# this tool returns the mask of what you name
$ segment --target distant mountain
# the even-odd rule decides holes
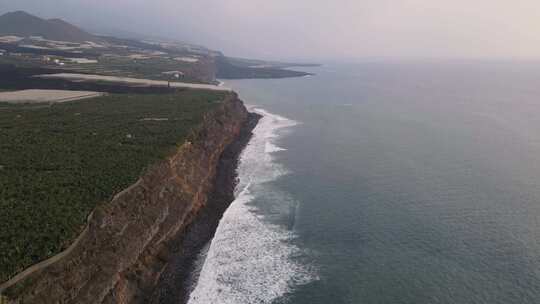
[[[15,11],[0,16],[0,35],[14,35],[23,37],[34,36],[41,36],[46,39],[73,42],[98,41],[99,38],[71,24],[60,19],[54,19],[46,20],[22,11]]]

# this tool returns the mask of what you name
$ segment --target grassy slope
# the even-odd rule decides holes
[[[216,101],[223,99],[223,92],[185,91],[175,94],[153,95],[113,95],[92,99],[49,106],[37,106],[0,104],[0,211],[0,281],[4,281],[15,273],[64,249],[81,231],[87,216],[98,203],[110,199],[112,195],[133,183],[148,165],[172,152],[177,145],[182,143],[192,128],[200,123],[204,113],[216,105]],[[169,118],[169,121],[141,121],[142,118]]]

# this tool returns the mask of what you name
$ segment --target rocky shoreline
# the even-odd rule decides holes
[[[238,180],[236,170],[241,152],[248,143],[252,135],[251,131],[255,128],[261,116],[251,112],[246,124],[237,140],[226,148],[220,160],[217,174],[212,192],[205,208],[201,210],[195,219],[187,228],[172,244],[172,252],[168,264],[155,289],[148,300],[148,303],[157,304],[172,304],[187,303],[193,282],[193,275],[198,276],[197,261],[199,256],[213,237],[222,215],[234,200],[234,190]]]

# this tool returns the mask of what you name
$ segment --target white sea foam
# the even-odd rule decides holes
[[[286,149],[280,147],[273,144],[269,142],[267,142],[265,146],[265,153],[270,153],[282,151],[286,151]]]
[[[296,261],[295,257],[301,255],[301,250],[291,243],[295,234],[286,228],[269,222],[251,202],[272,189],[267,183],[287,173],[287,169],[275,161],[272,153],[283,150],[274,143],[281,131],[296,124],[296,122],[260,109],[254,111],[264,116],[253,131],[254,135],[241,156],[238,171],[240,180],[236,190],[236,199],[225,213],[208,250],[205,261],[200,273],[198,282],[190,296],[189,304],[208,304],[221,303],[225,304],[270,303],[286,294],[296,285],[307,283],[314,278],[312,271],[306,266]],[[293,201],[286,193],[280,192],[278,196],[268,192],[273,199],[277,198],[285,203]]]

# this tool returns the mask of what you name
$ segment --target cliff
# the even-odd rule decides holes
[[[250,115],[236,95],[231,94],[219,107],[206,115],[202,125],[171,157],[154,165],[133,185],[115,196],[112,200],[97,207],[89,217],[87,227],[74,244],[61,254],[39,265],[5,285],[2,293],[8,298],[10,303],[141,303],[146,301],[145,295],[154,290],[171,255],[171,246],[207,204],[209,197],[215,190],[220,160],[227,148],[240,140],[250,126]]]

